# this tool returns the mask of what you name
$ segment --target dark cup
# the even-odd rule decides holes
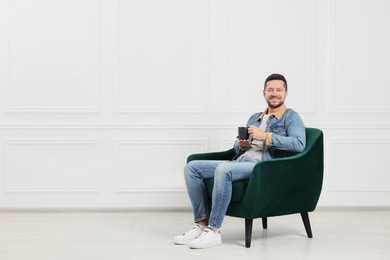
[[[238,135],[239,139],[244,140],[250,139],[249,138],[248,127],[238,127]]]

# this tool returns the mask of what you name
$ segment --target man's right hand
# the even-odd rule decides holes
[[[239,139],[238,142],[240,149],[245,150],[250,148],[251,144],[252,143],[248,140],[245,140]]]

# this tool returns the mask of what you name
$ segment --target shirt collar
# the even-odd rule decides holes
[[[274,113],[273,113],[269,115],[273,115],[277,118],[275,119],[280,119],[280,118],[284,113],[287,109],[286,105],[284,103],[282,106],[278,107]],[[268,108],[269,110],[268,106],[263,113],[259,116],[258,120],[262,119],[268,112]]]

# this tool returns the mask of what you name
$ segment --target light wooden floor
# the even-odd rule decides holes
[[[183,259],[209,259],[213,260],[242,259],[292,259],[296,260],[311,259],[335,260],[340,259],[362,260],[371,259],[390,259],[390,210],[320,210],[310,214],[314,238],[308,240],[299,214],[268,219],[268,230],[262,230],[260,220],[255,220],[252,244],[250,249],[244,248],[244,220],[226,217],[222,231],[223,244],[214,248],[199,250],[190,249],[186,246],[173,245],[172,237],[181,233],[192,226],[192,214],[188,211],[128,211],[100,212],[96,211],[46,212],[22,212],[0,211],[0,260],[7,260],[64,260],[100,260]]]

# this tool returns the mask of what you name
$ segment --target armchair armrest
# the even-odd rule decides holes
[[[231,149],[224,151],[220,152],[202,153],[189,155],[187,159],[187,163],[193,160],[230,160],[234,157],[236,153],[233,147]]]
[[[323,161],[314,154],[304,152],[290,157],[274,159],[267,161],[259,162],[255,167],[249,181],[247,190],[243,200],[248,202],[247,207],[255,209],[253,215],[272,216],[314,211],[318,201],[322,186],[323,172]]]

